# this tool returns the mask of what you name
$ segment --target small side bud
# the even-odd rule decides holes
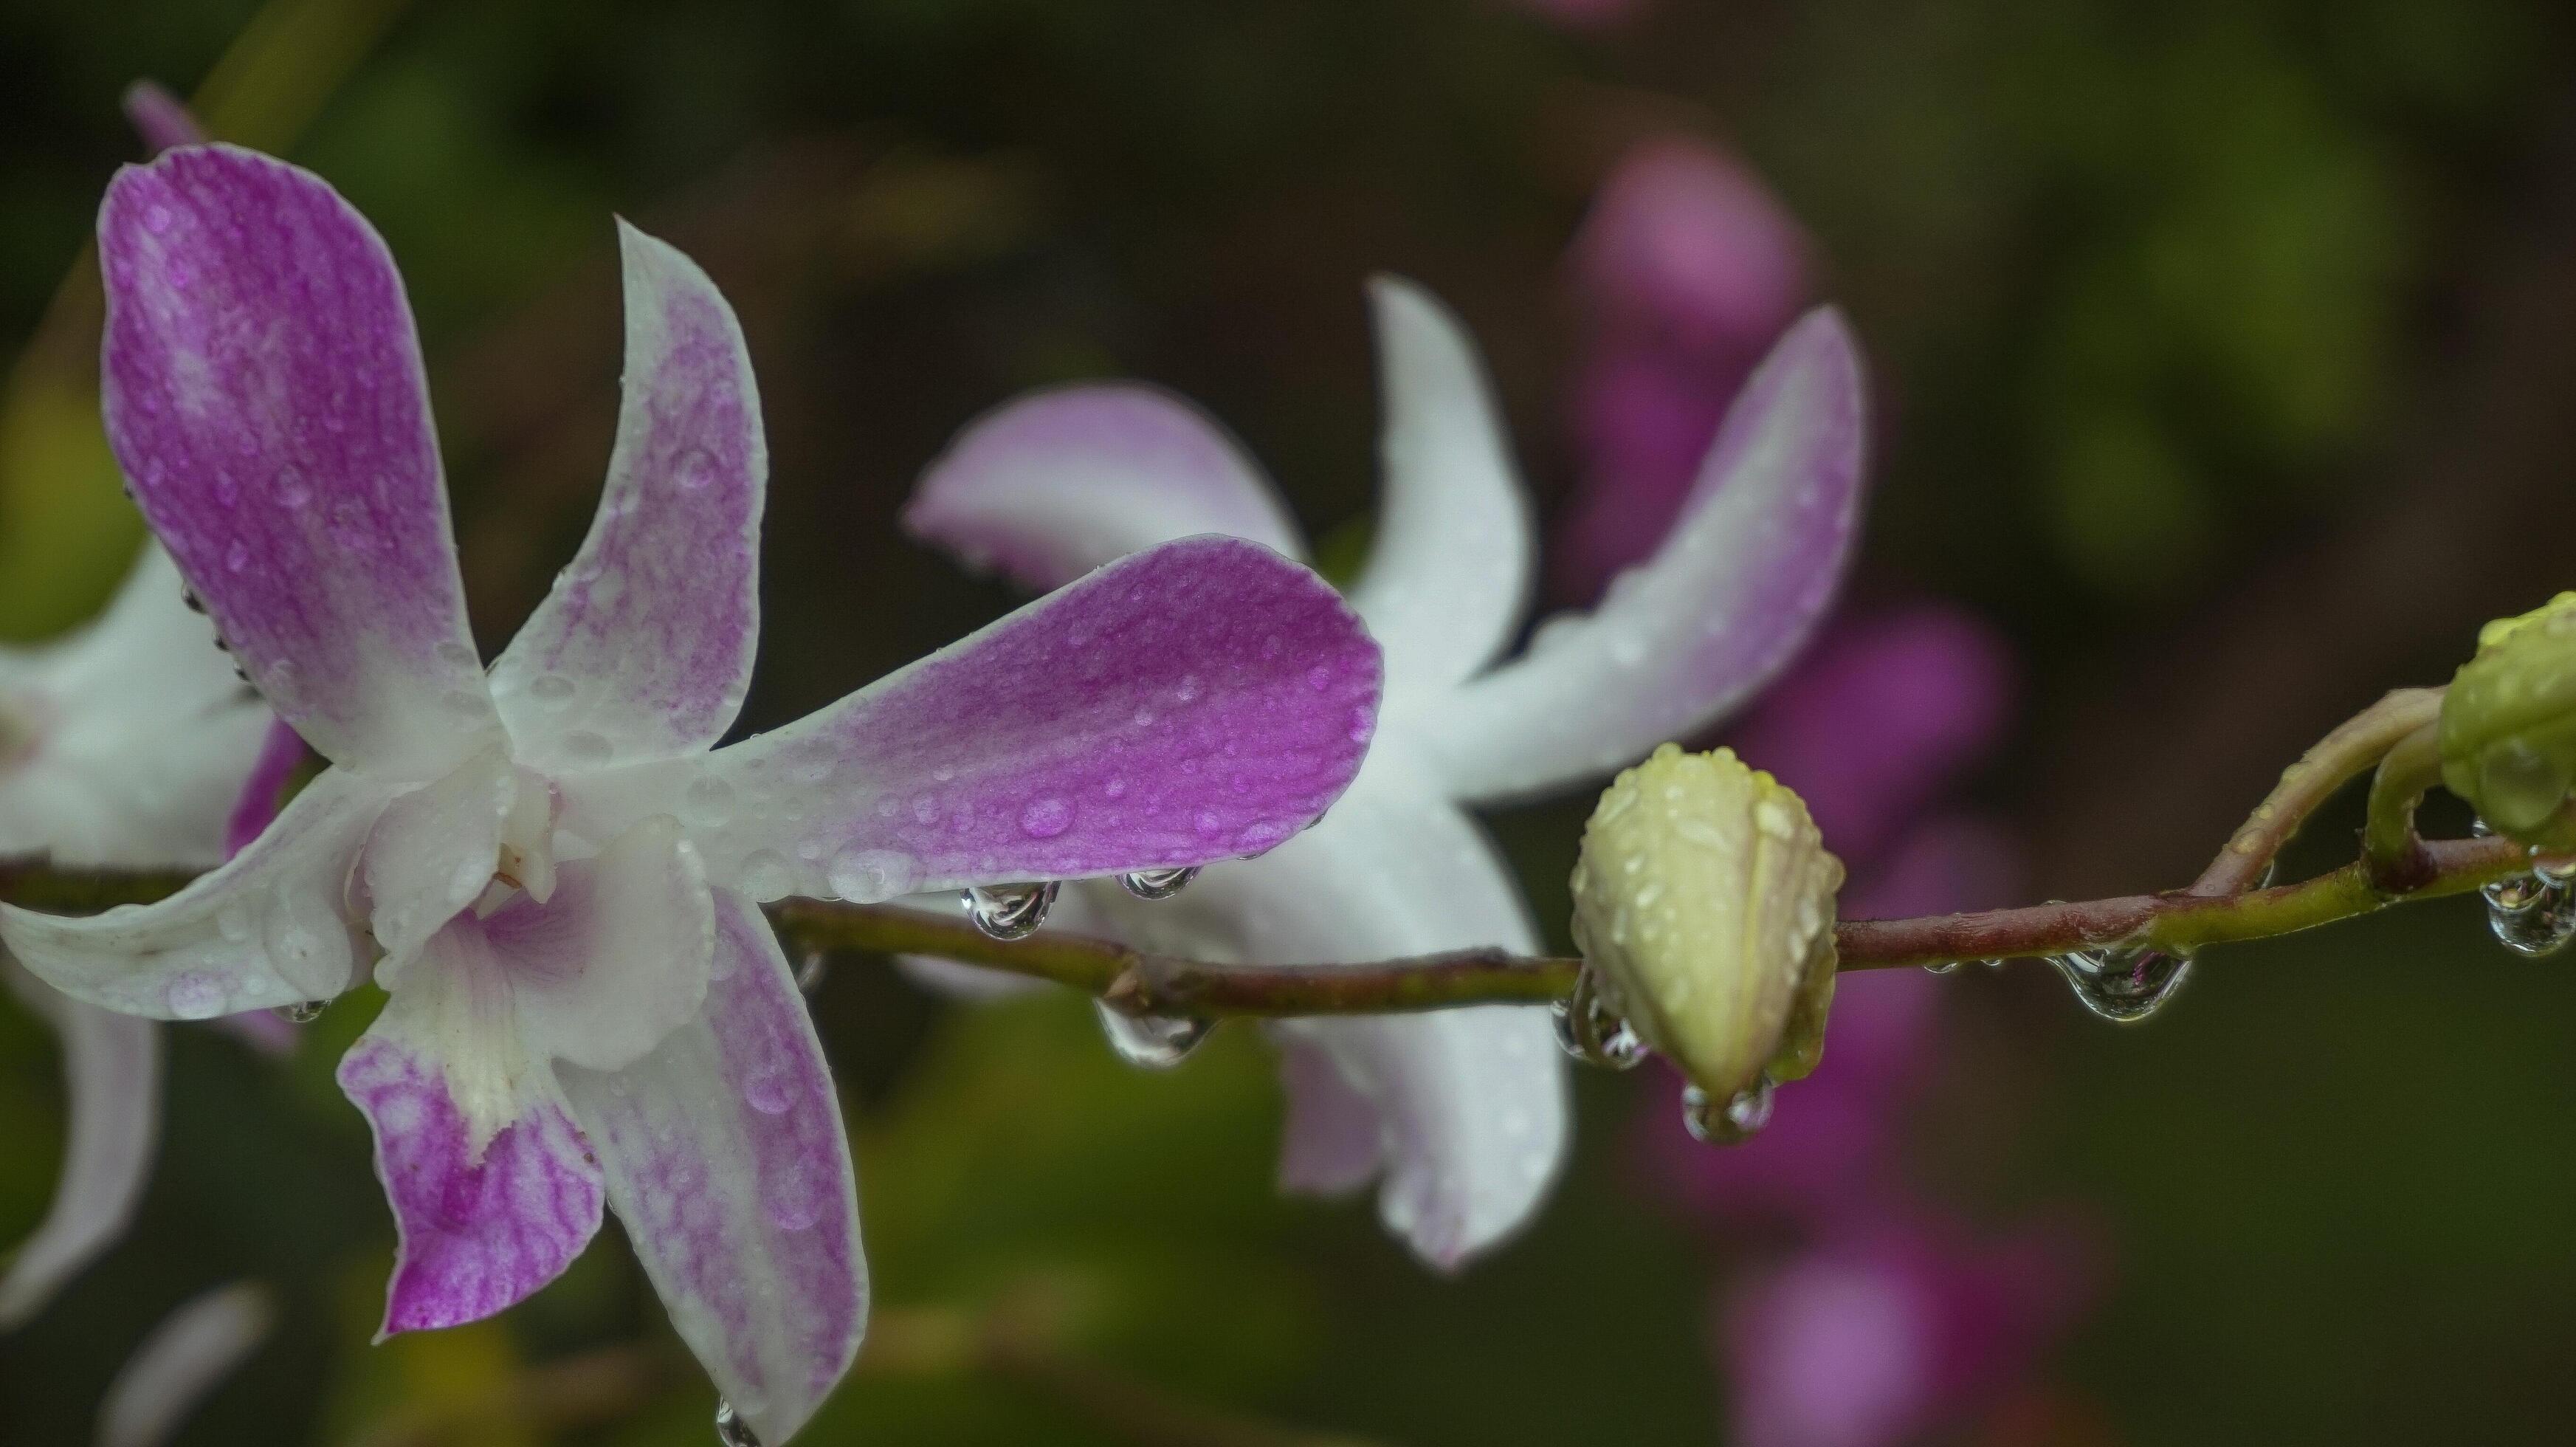
[[[1755,1088],[1763,1076],[1779,1082],[1803,1077],[1817,1065],[1834,982],[1833,903],[1845,876],[1797,794],[1723,749],[1694,756],[1669,743],[1612,782],[1590,818],[1572,880],[1575,936],[1607,1004],[1712,1098],[1723,1101]]]
[[[2576,846],[2576,828],[2564,807],[2576,777],[2576,592],[2570,592],[2527,614],[2489,623],[2481,630],[2477,654],[2459,670],[2444,698],[2439,730],[2444,784],[2470,803],[2490,826],[2526,843],[2560,849]]]

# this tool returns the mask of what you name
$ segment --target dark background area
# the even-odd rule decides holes
[[[137,153],[116,98],[138,76],[191,91],[257,16],[288,81],[239,101],[247,133],[326,175],[380,226],[404,269],[428,349],[477,632],[504,641],[586,526],[612,433],[618,340],[612,212],[691,251],[740,308],[760,372],[773,452],[763,661],[745,727],[787,720],[965,632],[1017,601],[901,536],[893,522],[920,468],[972,416],[1030,386],[1092,375],[1149,377],[1199,399],[1246,438],[1325,547],[1370,509],[1376,408],[1360,286],[1374,270],[1410,274],[1454,305],[1484,346],[1543,510],[1568,486],[1566,246],[1602,173],[1633,139],[1676,128],[1733,145],[1800,217],[1873,362],[1881,445],[1866,552],[1870,586],[1961,599],[2007,632],[2027,680],[2017,733],[1976,789],[2015,825],[2040,899],[2181,885],[2304,744],[2390,686],[2443,680],[2488,619],[2576,583],[2576,23],[2546,1],[1655,0],[1616,28],[1569,29],[1501,0],[1352,4],[1027,0],[660,0],[656,3],[0,0],[0,347],[28,344],[83,247],[106,176]],[[2576,980],[2489,943],[2474,904],[2451,901],[2204,958],[2186,998],[2138,1030],[2086,1018],[2041,967],[1958,973],[1939,1077],[1909,1118],[1925,1174],[1966,1209],[2069,1209],[2099,1234],[2105,1289],[2030,1392],[2045,1409],[1976,1427],[1972,1440],[2149,1443],[2563,1441],[2576,1306]],[[1259,1042],[1233,1030],[1169,1078],[1116,1067],[1074,1001],[961,1011],[851,958],[815,1000],[854,1118],[879,1313],[868,1356],[805,1442],[1128,1442],[1037,1372],[943,1358],[943,1329],[1004,1311],[1121,1384],[1400,1444],[1717,1441],[1724,1387],[1710,1364],[1707,1298],[1731,1251],[1679,1222],[1641,1177],[1636,1119],[1668,1082],[1585,1073],[1577,1161],[1533,1232],[1451,1282],[1384,1240],[1369,1208],[1275,1198],[1276,1090]],[[282,1066],[205,1032],[175,1031],[164,1157],[136,1234],[0,1355],[0,1438],[82,1441],[105,1379],[168,1307],[215,1281],[266,1278],[288,1302],[280,1336],[197,1417],[188,1442],[701,1443],[710,1401],[612,1230],[560,1285],[494,1323],[369,1348],[393,1233],[330,1064],[372,1007],[350,999]],[[0,630],[37,637],[94,607],[133,536],[112,482],[22,416],[0,439]],[[0,1006],[0,1241],[34,1225],[60,1158],[61,1096],[50,1035]],[[1498,819],[1557,938],[1580,799]],[[560,1428],[523,1404],[531,1371],[642,1341],[599,1412]],[[2348,858],[2349,807],[2316,825],[2292,864]]]

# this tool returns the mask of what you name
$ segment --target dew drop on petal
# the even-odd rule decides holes
[[[216,923],[218,932],[224,940],[234,943],[245,943],[252,937],[253,925],[249,909],[237,903],[224,906],[217,914]]]
[[[1214,1020],[1178,1016],[1130,1015],[1099,1001],[1093,1002],[1105,1037],[1113,1050],[1128,1065],[1149,1069],[1170,1069],[1182,1061],[1213,1031]]]
[[[1019,818],[1020,829],[1031,838],[1052,838],[1065,832],[1071,825],[1076,814],[1072,803],[1063,797],[1050,795],[1034,800],[1025,807]]]
[[[765,902],[783,897],[791,891],[794,881],[792,868],[787,859],[774,851],[764,849],[753,852],[743,860],[739,875],[740,889],[755,900]]]
[[[843,849],[833,856],[828,871],[828,881],[835,896],[854,903],[873,903],[909,892],[915,875],[911,857],[893,850],[852,848]]]
[[[568,678],[558,674],[548,673],[537,677],[528,686],[529,694],[539,702],[550,707],[560,708],[572,702],[577,692],[576,685]]]
[[[705,827],[717,827],[728,821],[732,815],[735,797],[731,784],[721,777],[711,774],[703,774],[689,782],[684,794],[684,801],[692,823]]]
[[[970,888],[963,893],[971,920],[985,935],[1003,942],[1025,938],[1041,927],[1061,888],[1057,881]]]
[[[1199,872],[1197,866],[1184,868],[1132,871],[1119,876],[1120,885],[1131,895],[1149,901],[1165,900],[1176,896],[1196,878]]]
[[[564,735],[561,746],[565,758],[576,765],[594,767],[605,765],[614,758],[614,745],[602,734],[588,730],[578,730]]]
[[[719,1400],[714,1419],[714,1427],[719,1447],[765,1447],[729,1402]]]
[[[251,553],[247,543],[236,539],[227,549],[224,561],[227,571],[234,574],[240,574],[247,570],[251,559]]]
[[[744,1083],[745,1102],[761,1114],[775,1116],[786,1112],[792,1104],[784,1066],[770,1064],[759,1069]]]
[[[702,491],[712,485],[716,476],[716,466],[714,460],[706,451],[693,449],[681,459],[676,473],[679,486],[686,491]]]
[[[155,203],[146,208],[144,219],[145,230],[154,235],[167,234],[174,222],[174,216],[169,207],[163,204]]]

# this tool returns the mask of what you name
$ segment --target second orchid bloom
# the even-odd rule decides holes
[[[597,521],[555,589],[487,672],[469,633],[419,350],[399,275],[376,232],[317,177],[253,152],[187,147],[116,178],[99,221],[109,307],[103,383],[110,437],[137,500],[254,686],[331,766],[234,860],[163,903],[76,919],[0,911],[0,936],[27,968],[74,998],[132,1015],[185,1019],[332,998],[372,976],[391,996],[340,1068],[340,1083],[368,1118],[402,1239],[384,1329],[453,1325],[501,1310],[554,1278],[615,1208],[676,1324],[743,1422],[772,1444],[798,1429],[856,1355],[867,1299],[849,1151],[822,1050],[759,902],[794,893],[870,901],[914,891],[1183,868],[1275,847],[1318,817],[1357,775],[1377,718],[1382,661],[1355,613],[1303,567],[1239,539],[1193,538],[1126,559],[791,726],[720,749],[753,667],[765,451],[751,369],[731,310],[692,262],[622,227],[628,314],[623,410]]]
[[[1821,309],[1792,327],[1747,383],[1712,443],[1674,529],[1646,563],[1620,577],[1596,611],[1543,622],[1525,653],[1508,658],[1530,594],[1535,554],[1527,504],[1486,380],[1461,326],[1419,287],[1384,279],[1373,290],[1386,402],[1383,502],[1372,552],[1350,599],[1387,651],[1386,717],[1359,779],[1324,823],[1261,859],[1211,867],[1183,900],[1147,906],[1102,883],[1067,896],[1058,921],[1163,953],[1277,964],[1361,961],[1483,946],[1535,954],[1540,940],[1512,875],[1469,809],[1585,783],[1703,729],[1749,700],[1798,650],[1832,597],[1857,531],[1866,438],[1860,360],[1840,315]],[[1452,1267],[1524,1225],[1552,1185],[1569,1143],[1563,1067],[1545,1008],[1483,1006],[1434,1013],[1289,1021],[1274,1026],[1290,1101],[1281,1176],[1290,1188],[1337,1193],[1381,1176],[1384,1220],[1431,1263]],[[1147,386],[1077,386],[1024,398],[973,424],[924,478],[905,520],[918,533],[1032,588],[1054,588],[1128,552],[1216,529],[1301,557],[1305,546],[1281,501],[1232,436],[1189,404]]]

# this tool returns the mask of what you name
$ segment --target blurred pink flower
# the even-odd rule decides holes
[[[1732,1385],[1732,1440],[1744,1447],[1882,1447],[1964,1422],[1997,1404],[2081,1305],[2090,1271],[2081,1242],[2065,1231],[2044,1228],[1998,1242],[1976,1240],[1957,1227],[1917,1225],[1847,1238],[1744,1277],[1721,1296],[1716,1323],[1722,1358]]]
[[[1589,29],[1604,28],[1624,23],[1643,13],[1648,7],[1649,0],[1515,0],[1519,7],[1542,18],[1572,29]]]
[[[1572,394],[1573,426],[1583,474],[1556,531],[1552,583],[1561,602],[1588,602],[1615,574],[1651,553],[1690,496],[1720,419],[1754,364],[1794,317],[1807,294],[1806,240],[1794,221],[1759,178],[1729,152],[1699,139],[1674,135],[1641,142],[1612,170],[1570,251],[1569,261],[1584,332],[1584,356]]]

